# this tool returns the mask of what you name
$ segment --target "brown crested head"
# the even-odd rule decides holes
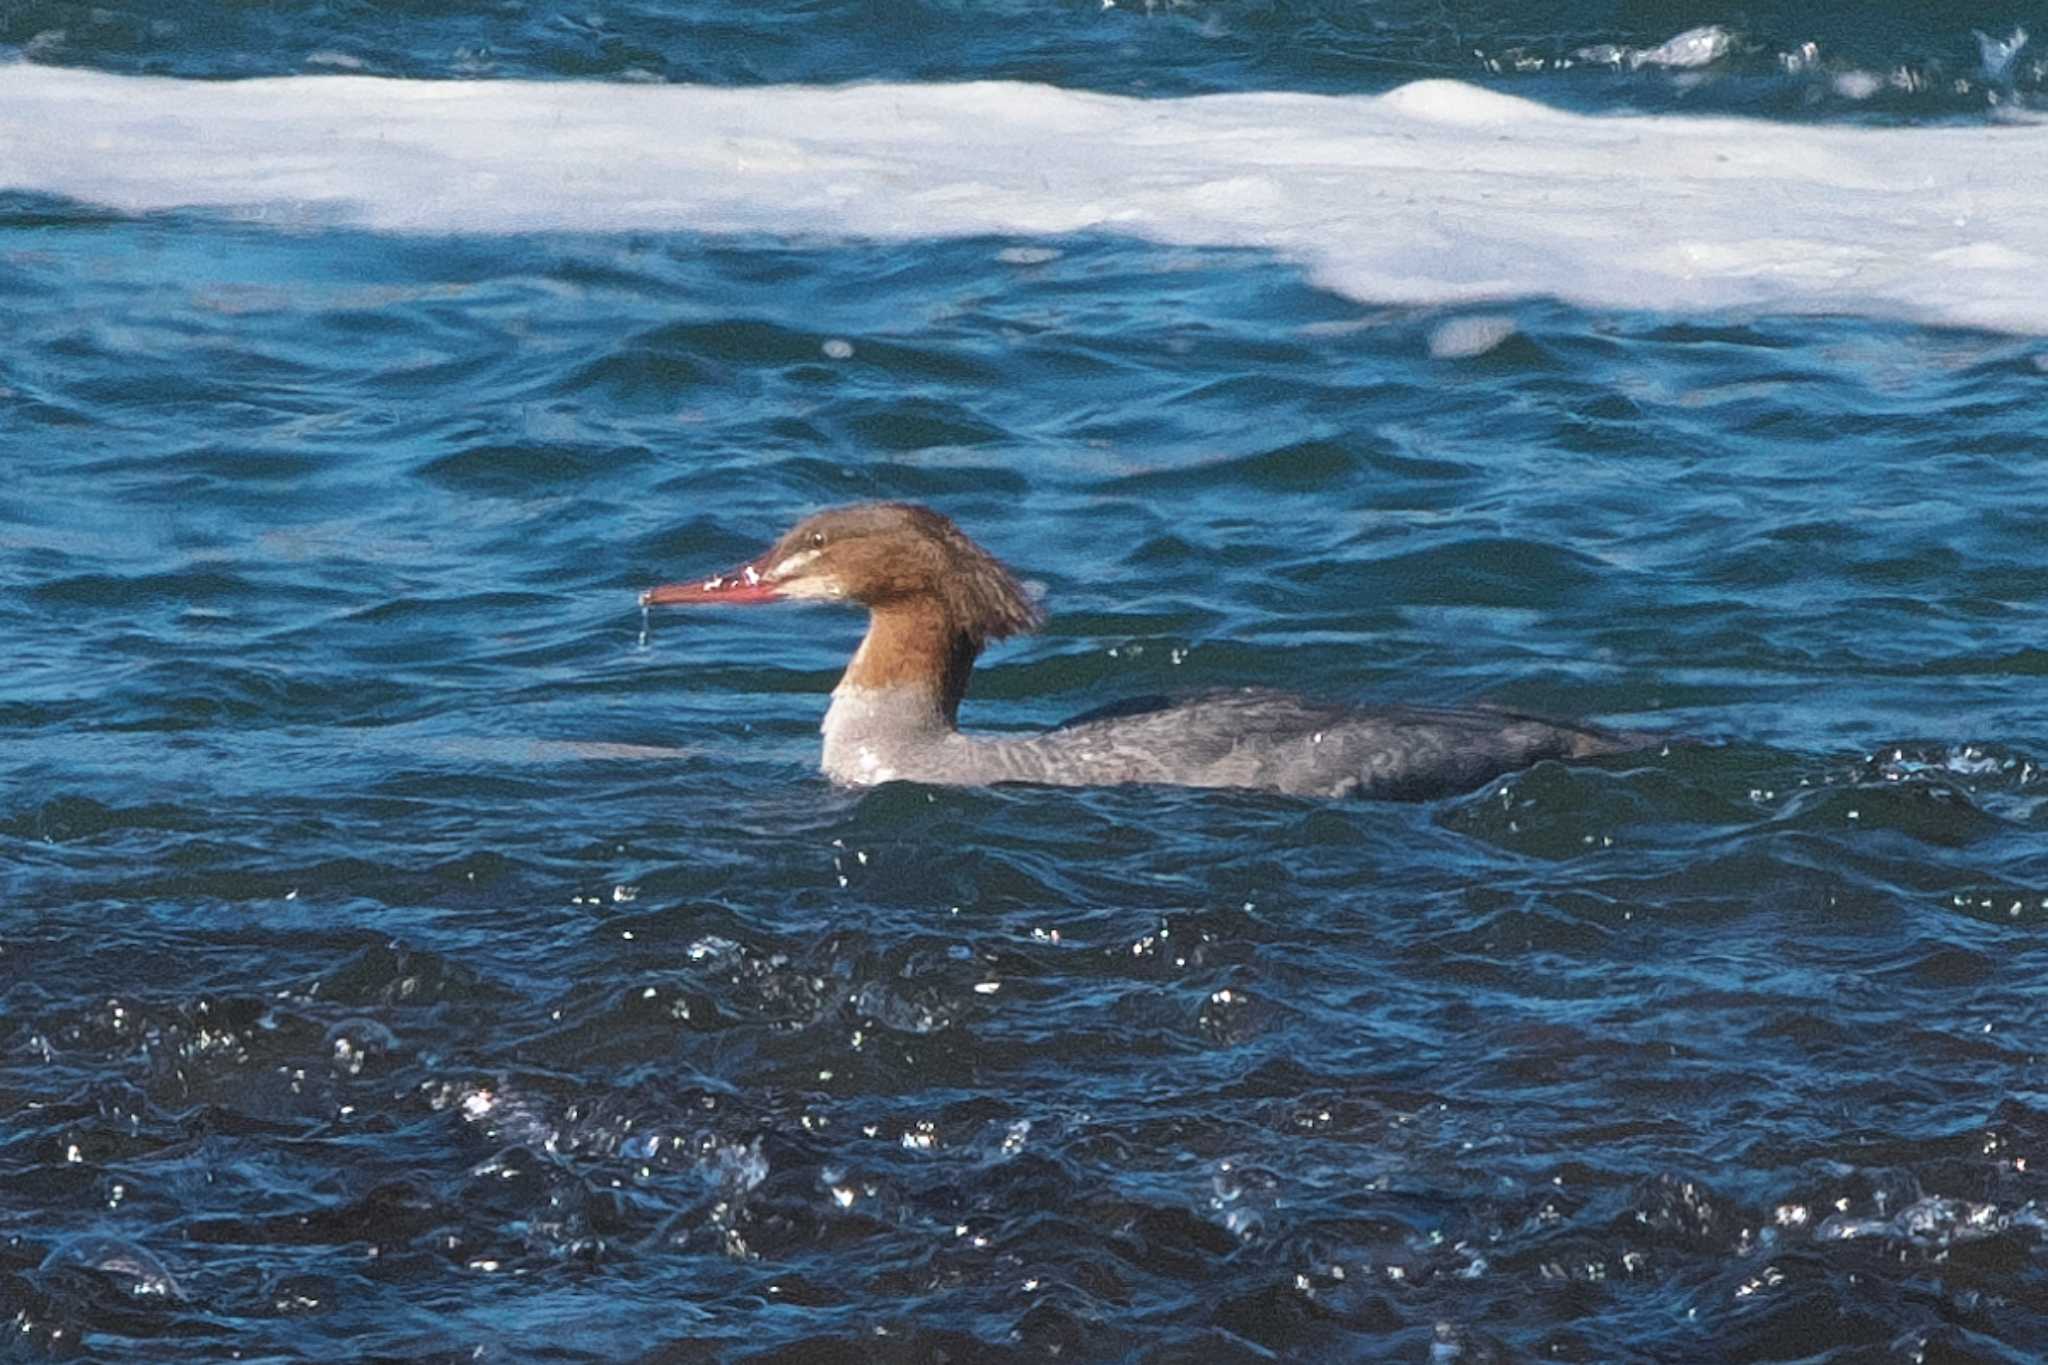
[[[944,516],[918,504],[873,502],[828,509],[799,522],[763,555],[738,570],[702,582],[653,589],[641,598],[648,604],[787,600],[846,600],[880,611],[938,608],[953,628],[966,634],[975,646],[1036,628],[1041,616],[1013,574]]]

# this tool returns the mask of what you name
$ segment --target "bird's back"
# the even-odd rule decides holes
[[[1261,689],[1246,689],[1151,705],[1124,704],[1080,717],[1038,738],[1011,742],[1022,759],[1011,779],[1088,785],[1124,782],[1265,789],[1303,795],[1425,799],[1475,789],[1493,778],[1547,759],[1576,759],[1654,746],[1660,737],[1603,730],[1493,708],[1445,709],[1402,706],[1355,707]]]

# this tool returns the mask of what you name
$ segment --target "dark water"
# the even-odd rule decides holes
[[[1811,317],[1700,321],[1512,307],[1513,335],[1478,357],[1432,359],[1443,316],[1362,310],[1252,253],[1175,252],[1104,240],[828,248],[694,239],[419,241],[120,220],[17,197],[0,232],[1,579],[0,1309],[8,1358],[253,1359],[2024,1360],[2048,1337],[2042,926],[2048,921],[2040,346]],[[1663,758],[1534,771],[1441,805],[1341,804],[1170,790],[832,790],[814,774],[817,717],[859,622],[795,607],[659,618],[642,648],[636,588],[733,563],[807,508],[872,495],[936,503],[1045,587],[1049,629],[990,658],[967,708],[981,726],[1033,726],[1133,693],[1246,681],[1358,698],[1485,699],[1712,737]]]
[[[1535,300],[1461,314],[1358,305],[1256,252],[1163,249],[1105,237],[869,245],[694,237],[403,238],[149,218],[0,191],[0,1360],[786,1360],[2027,1361],[2048,1341],[2048,776],[2047,345],[1834,317],[1590,314]],[[2038,50],[1986,56],[1972,30],[2048,29],[2035,8],[1406,3],[98,6],[40,1],[0,7],[0,43],[37,61],[203,77],[347,70],[434,78],[591,77],[729,82],[1014,78],[1130,93],[1374,89],[1445,74],[1584,108],[1734,111],[1764,117],[1997,119],[2040,98]],[[1027,729],[1133,695],[1257,683],[1341,698],[1492,702],[1707,738],[1659,756],[1539,769],[1422,807],[1168,790],[835,790],[816,775],[818,717],[861,623],[799,607],[667,615],[641,640],[638,588],[733,565],[807,510],[868,496],[938,505],[1044,590],[1048,629],[989,656],[966,706],[972,725]]]
[[[400,3],[90,3],[85,0],[20,0],[0,8],[0,44],[37,61],[121,71],[213,78],[326,71],[435,78],[582,78],[729,83],[1014,79],[1132,94],[1170,95],[1232,90],[1376,91],[1423,77],[1452,77],[1578,107],[1705,110],[1785,117],[1973,118],[2039,99],[2048,87],[2048,48],[2012,43],[2015,32],[2048,35],[2048,8],[2035,1],[1954,5],[1913,0],[1831,5],[1785,2],[1716,8],[1651,0],[907,0],[636,0],[598,5],[560,0],[459,5],[423,0]]]

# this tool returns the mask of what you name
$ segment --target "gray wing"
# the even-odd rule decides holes
[[[1549,758],[1570,759],[1642,748],[1661,742],[1658,736],[1622,733],[1491,708],[1353,707],[1258,688],[1213,694],[1148,710],[1085,717],[1026,743],[1045,767],[1041,775],[1017,774],[1027,780],[1063,782],[1144,782],[1265,789],[1305,795],[1359,795],[1397,799],[1426,799],[1475,789],[1495,777]]]

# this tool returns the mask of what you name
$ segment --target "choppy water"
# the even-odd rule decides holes
[[[230,5],[184,0],[146,5],[20,0],[0,11],[0,43],[41,62],[137,73],[219,78],[315,71],[437,78],[590,78],[730,84],[1012,79],[1131,94],[1173,95],[1261,88],[1353,93],[1436,76],[1486,81],[1517,93],[1603,107],[1715,109],[1785,118],[1973,116],[2041,94],[2048,81],[2048,52],[2013,38],[2048,31],[2042,4],[1930,5],[1911,1],[1819,6],[1783,0],[1726,8],[1594,0],[986,0],[762,0],[746,5],[629,0],[600,5],[522,0],[473,7],[438,3]]]
[[[1382,307],[1318,290],[1286,259],[1089,234],[866,243],[672,233],[415,237],[110,211],[20,192],[0,202],[0,930],[0,1356],[117,1359],[2032,1360],[2048,1336],[2047,1031],[2048,817],[2042,341],[1838,317],[1582,311],[1539,299],[1462,310]],[[734,563],[812,507],[877,495],[939,505],[1044,589],[1048,629],[989,656],[966,707],[976,725],[1029,728],[1133,694],[1249,682],[1368,699],[1487,700],[1710,738],[1662,757],[1537,770],[1423,807],[1164,790],[834,790],[815,776],[816,723],[859,621],[797,607],[659,617],[642,645],[637,588]],[[64,61],[214,75],[272,69],[363,15],[242,10],[132,49],[18,7],[7,34],[69,26]],[[676,76],[841,76],[914,58],[829,7],[696,45],[645,19]],[[1036,47],[1088,22],[1189,46],[1257,11],[1070,9],[997,40],[987,11],[947,11],[991,45],[969,70],[1093,82],[1087,62]],[[490,21],[419,10],[390,23],[391,66],[447,75],[442,35],[469,24],[505,52],[568,21],[534,9]],[[1265,81],[1169,52],[1146,56],[1153,87]],[[1565,41],[1639,39],[1582,5]]]

